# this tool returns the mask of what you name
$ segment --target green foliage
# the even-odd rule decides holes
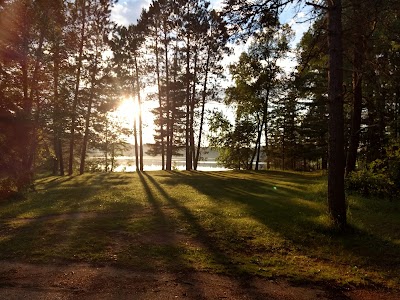
[[[384,198],[395,199],[400,191],[400,151],[397,143],[386,148],[386,155],[384,159],[377,159],[369,164],[366,169],[354,172],[351,173],[346,180],[346,187],[348,191],[359,193],[364,196],[370,196]]]
[[[100,172],[104,171],[104,167],[103,167],[105,163],[105,159],[101,158],[94,158],[92,159],[88,159],[86,162],[85,167],[86,171],[91,172]]]
[[[370,170],[360,170],[362,171],[351,172],[346,181],[346,189],[351,192],[355,192],[359,193],[363,196],[368,196],[388,198],[393,198],[396,194],[396,188],[393,182],[390,177],[386,174],[382,172],[377,173]]]
[[[12,179],[14,178],[6,177],[2,177],[4,178],[0,178],[0,200],[7,199],[14,196],[15,195],[17,195],[16,190],[17,192],[17,188],[15,184],[15,180]]]
[[[386,149],[387,161],[387,168],[389,175],[395,184],[397,189],[400,191],[400,142],[398,142],[393,144]]]
[[[227,168],[240,170],[241,169],[249,169],[251,163],[252,149],[252,145],[255,141],[255,127],[254,123],[247,119],[237,120],[235,126],[232,125],[221,112],[215,111],[213,115],[209,120],[210,128],[210,137],[209,135],[210,146],[219,151],[219,155],[217,160],[220,164]]]

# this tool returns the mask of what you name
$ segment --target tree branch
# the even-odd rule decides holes
[[[316,8],[324,10],[328,10],[328,7],[314,3],[313,3],[306,1],[306,3],[304,4],[312,6]]]

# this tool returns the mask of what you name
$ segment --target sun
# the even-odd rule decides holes
[[[155,132],[154,117],[152,110],[154,110],[156,103],[152,101],[142,101],[140,108],[136,97],[126,97],[121,99],[117,108],[111,113],[110,112],[111,119],[122,125],[124,127],[128,129],[133,130],[135,120],[137,126],[137,130],[139,130],[139,120],[140,114],[142,118],[142,122],[143,138],[145,143],[153,143],[154,139],[153,137]],[[132,137],[129,137],[129,141],[131,142]]]
[[[140,109],[137,100],[131,97],[126,98],[122,99],[119,105],[113,114],[115,118],[116,118],[121,122],[125,124],[129,127],[133,127],[134,123],[134,121],[138,122],[140,114]]]

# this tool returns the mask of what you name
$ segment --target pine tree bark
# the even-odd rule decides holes
[[[35,170],[35,165],[36,155],[38,144],[38,130],[39,118],[41,111],[40,99],[38,86],[40,66],[41,66],[43,53],[43,47],[45,36],[46,27],[41,26],[39,34],[39,39],[37,48],[35,52],[35,63],[33,72],[31,80],[31,84],[29,97],[31,105],[30,109],[29,114],[32,114],[33,105],[35,105],[34,120],[30,126],[31,130],[30,137],[26,140],[29,148],[26,154],[27,158],[27,164],[26,169],[29,173],[30,181],[33,181],[33,177]]]
[[[134,143],[135,155],[136,171],[138,172],[140,170],[139,161],[139,151],[138,146],[137,129],[137,119],[135,115],[134,116],[133,124],[134,126]]]
[[[269,99],[270,89],[268,86],[267,90],[266,97],[264,104],[263,119],[265,138],[265,152],[267,163],[267,167],[268,171],[270,169],[269,152],[269,148],[268,129],[268,117]]]
[[[167,35],[165,35],[165,54],[164,52],[165,60],[165,75],[166,85],[165,90],[166,96],[165,94],[166,104],[165,110],[166,112],[166,146],[167,144],[166,151],[166,164],[165,169],[167,170],[171,170],[172,166],[172,151],[171,128],[171,106],[170,101],[169,78],[169,67],[168,56],[167,39]]]
[[[81,155],[80,168],[80,172],[81,176],[84,173],[85,169],[86,155],[87,151],[87,147],[89,139],[89,135],[90,121],[92,111],[92,107],[94,98],[94,92],[95,88],[96,78],[98,59],[98,51],[96,47],[96,54],[94,64],[94,69],[92,73],[91,80],[91,85],[89,97],[88,102],[88,107],[86,116],[85,121],[85,128],[83,141]]]
[[[190,108],[191,104],[190,103],[191,99],[190,86],[190,35],[191,34],[187,33],[186,46],[186,99],[186,111],[185,134],[185,144],[186,166],[186,170],[191,170],[192,168],[191,162],[192,162],[191,158],[190,139]]]
[[[355,170],[357,157],[357,151],[359,146],[360,134],[361,123],[362,105],[362,77],[363,79],[362,71],[364,52],[364,42],[362,36],[358,36],[355,44],[353,62],[353,68],[354,68],[352,77],[353,93],[353,107],[351,128],[351,132],[348,151],[346,164],[345,175],[347,176]]]
[[[142,112],[142,108],[141,97],[140,92],[141,92],[140,88],[139,75],[139,70],[137,61],[137,57],[135,55],[134,60],[135,67],[135,71],[136,77],[135,75],[136,82],[137,92],[136,90],[137,95],[138,107],[139,111],[138,115],[139,119],[139,166],[140,171],[144,171],[143,150],[143,131]]]
[[[108,172],[108,153],[109,147],[108,130],[108,120],[106,117],[105,124],[105,172]]]
[[[53,171],[54,175],[58,174],[64,177],[64,166],[62,149],[61,132],[61,126],[59,123],[59,117],[61,108],[59,102],[59,82],[60,60],[60,52],[59,54],[60,49],[59,40],[56,40],[54,47],[54,52],[53,61],[54,65],[53,74],[54,82],[53,89],[54,113],[53,117],[54,131],[54,148],[55,156],[54,167]]]
[[[158,40],[158,36],[156,39],[156,49],[155,47],[156,54],[156,58],[157,80],[158,88],[159,106],[160,132],[161,147],[162,169],[163,170],[165,170],[165,140],[164,119],[163,112],[164,110],[162,102],[161,87],[160,71],[159,64],[159,57]],[[166,56],[165,67],[168,68],[168,60],[167,62],[168,54],[168,45],[167,26],[165,18],[164,21],[164,44]]]
[[[328,151],[328,209],[330,217],[336,227],[342,230],[346,228],[346,203],[344,189],[344,169],[345,165],[344,150],[344,129],[343,106],[343,57],[342,34],[342,5],[341,0],[328,1],[328,34],[329,56],[328,88],[329,110],[329,115],[328,128],[329,132]]]
[[[194,63],[194,68],[192,88],[192,93],[190,107],[190,129],[189,127],[190,133],[190,157],[192,169],[193,169],[193,165],[195,158],[195,153],[196,155],[195,149],[194,128],[194,115],[195,105],[196,93],[197,73],[197,63],[198,57],[197,50],[195,47],[194,52],[195,50]]]
[[[256,155],[256,159],[255,170],[259,170],[259,166],[261,151],[261,139],[263,128],[264,122],[261,122],[259,131],[258,132],[257,140],[256,145],[256,150],[257,148]],[[251,166],[252,168],[252,163]]]
[[[84,43],[86,28],[86,0],[82,1],[82,21],[80,33],[80,37],[78,55],[78,63],[76,76],[75,81],[75,89],[72,109],[71,114],[72,114],[71,121],[70,143],[69,148],[69,157],[68,176],[73,174],[74,153],[75,141],[76,118],[80,84],[81,76],[81,72],[83,57],[83,53]]]
[[[207,91],[208,79],[208,75],[210,62],[211,50],[209,45],[208,47],[207,56],[205,70],[205,75],[203,83],[202,97],[201,104],[201,108],[200,125],[199,130],[198,143],[195,157],[194,162],[194,170],[197,170],[198,163],[200,158],[201,144],[203,128],[205,109]]]
[[[19,192],[23,191],[30,184],[32,180],[31,176],[28,156],[30,151],[29,146],[31,142],[31,116],[33,104],[28,92],[29,90],[28,69],[29,69],[28,63],[29,59],[29,29],[30,25],[28,21],[28,8],[26,3],[23,8],[23,13],[21,14],[23,18],[22,23],[22,34],[21,57],[19,63],[20,63],[22,76],[21,81],[23,96],[22,110],[20,114],[16,129],[18,136],[20,136],[22,142],[18,143],[17,151],[18,155],[17,157],[19,162],[16,168],[16,183],[18,191]]]
[[[356,170],[357,151],[359,146],[361,121],[363,93],[362,89],[363,77],[363,67],[366,49],[365,26],[367,25],[365,21],[369,16],[362,15],[362,0],[355,0],[353,3],[353,19],[355,23],[355,31],[353,55],[353,72],[352,76],[353,94],[353,107],[351,125],[351,131],[346,163],[345,175],[346,177],[352,172]]]

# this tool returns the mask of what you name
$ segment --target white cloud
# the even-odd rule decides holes
[[[152,0],[121,0],[113,6],[112,12],[111,19],[118,24],[126,26],[132,24],[136,24],[139,17],[143,8],[148,8]],[[223,5],[223,0],[212,0],[210,1],[212,9],[221,10]]]
[[[210,0],[211,7],[216,10],[217,10],[217,11],[222,9],[223,4],[223,0]]]
[[[116,3],[112,9],[111,19],[118,24],[126,26],[132,24],[136,24],[139,17],[143,8],[148,8],[150,4],[151,0],[121,0],[117,3]]]

